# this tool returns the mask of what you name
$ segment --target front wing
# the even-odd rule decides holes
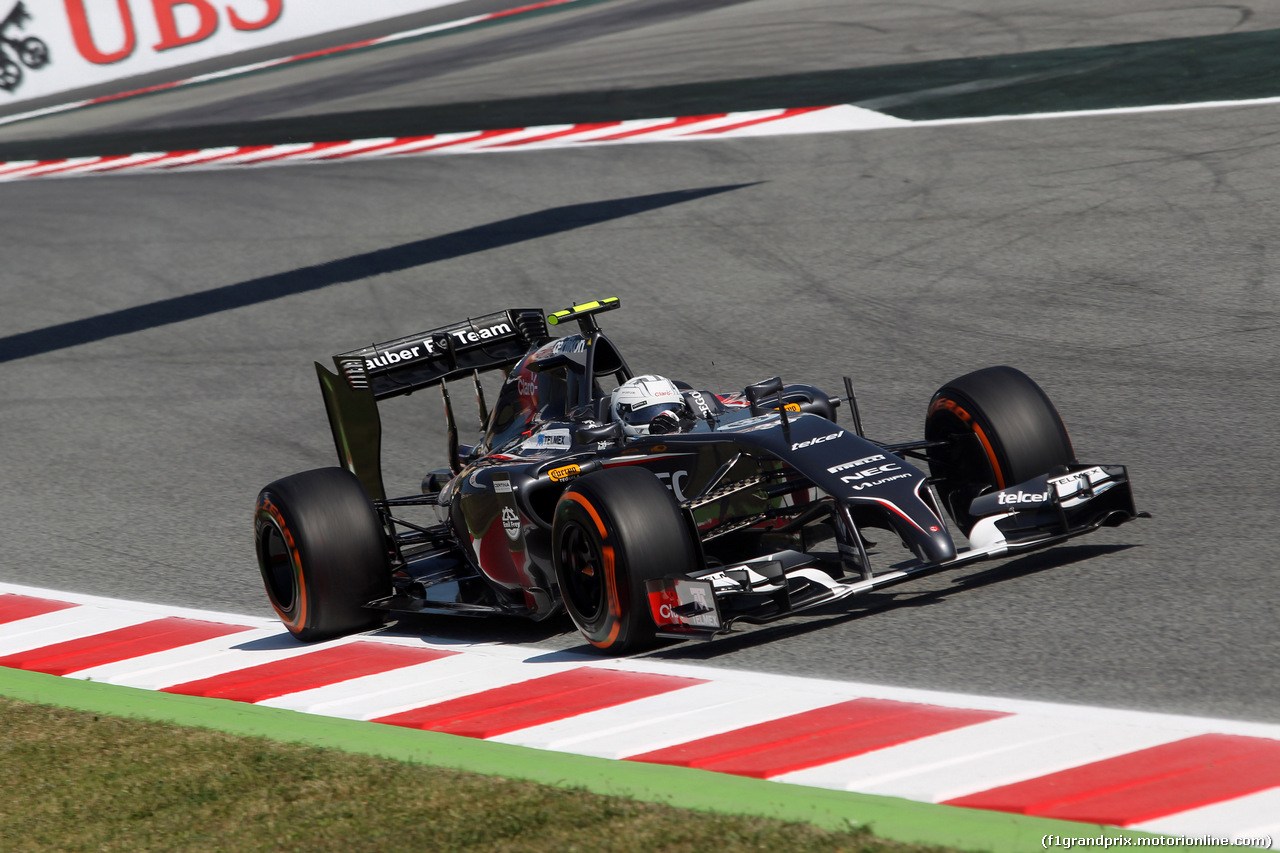
[[[970,508],[979,519],[969,534],[970,547],[959,549],[953,559],[934,562],[915,560],[877,574],[865,563],[856,574],[846,569],[838,579],[805,553],[787,551],[692,576],[672,576],[646,581],[648,601],[659,637],[709,639],[728,632],[736,621],[759,625],[852,596],[979,560],[1047,547],[1106,526],[1117,526],[1138,517],[1150,517],[1136,511],[1126,467],[1122,466],[1078,466],[1064,474],[1040,477],[1006,490],[981,495]]]

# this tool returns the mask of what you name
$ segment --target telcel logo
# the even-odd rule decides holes
[[[791,450],[795,451],[816,445],[839,437],[845,434],[842,429],[834,433],[791,444]]]
[[[1045,502],[1049,500],[1049,493],[1028,493],[1020,491],[1012,494],[1000,494],[998,497],[998,505],[1004,505],[1033,504]]]

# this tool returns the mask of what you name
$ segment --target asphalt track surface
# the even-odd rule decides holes
[[[727,391],[775,374],[832,388],[852,374],[869,434],[888,441],[918,437],[929,395],[947,379],[987,364],[1014,364],[1038,380],[1063,412],[1081,460],[1129,464],[1139,504],[1156,517],[1033,555],[981,564],[708,644],[667,646],[657,658],[925,688],[1276,722],[1280,717],[1275,426],[1280,399],[1277,341],[1279,107],[1262,106],[849,133],[307,165],[253,170],[27,181],[0,185],[5,226],[0,321],[0,511],[5,521],[0,577],[8,582],[269,616],[252,554],[251,505],[262,483],[335,460],[310,361],[503,306],[555,308],[613,294],[625,304],[604,323],[633,366]],[[1022,3],[915,4],[611,0],[467,32],[0,128],[0,145],[109,133],[121,136],[269,121],[350,122],[353,111],[410,109],[695,83],[1196,37],[1261,37],[1280,26],[1280,4],[1186,6]],[[392,403],[384,461],[389,490],[409,491],[444,458],[438,399],[425,394]],[[415,626],[438,635],[581,648],[570,624],[438,619]],[[62,324],[141,306],[144,321],[103,336]],[[434,21],[515,5],[490,1],[439,9]]]

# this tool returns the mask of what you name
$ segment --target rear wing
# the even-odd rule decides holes
[[[546,321],[541,309],[507,309],[507,310],[333,356],[337,375],[317,362],[316,368],[340,464],[359,478],[373,500],[386,499],[380,467],[381,425],[377,402],[439,385],[446,398],[446,409],[452,422],[445,383],[451,380],[493,370],[510,370],[531,348],[549,338]],[[457,434],[450,422],[451,435]]]
[[[503,311],[334,356],[335,364],[353,386],[362,384],[371,391],[375,400],[402,395],[479,371],[508,368],[521,358],[533,344],[539,343],[547,337],[547,327],[541,309],[510,309]]]

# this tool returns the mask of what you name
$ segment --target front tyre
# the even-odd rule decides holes
[[[553,560],[560,592],[569,614],[584,637],[596,647],[614,654],[628,654],[655,644],[655,626],[649,607],[645,581],[673,574],[686,574],[697,567],[696,549],[673,496],[651,472],[636,466],[596,472],[577,481],[564,492],[556,506],[553,528]]]
[[[975,522],[967,510],[972,499],[986,490],[1008,488],[1076,461],[1066,427],[1049,397],[1033,380],[1015,368],[1004,366],[980,369],[947,383],[933,395],[926,418],[925,439],[931,441],[952,440],[950,446],[929,450],[929,467],[942,499],[953,519],[967,532]]]
[[[272,482],[259,493],[255,514],[255,543],[259,566],[270,602],[289,631],[300,640],[310,642],[367,630],[381,623],[383,615],[362,605],[391,593],[389,561],[380,521],[364,488],[353,474],[341,468],[323,468],[297,474]]]

